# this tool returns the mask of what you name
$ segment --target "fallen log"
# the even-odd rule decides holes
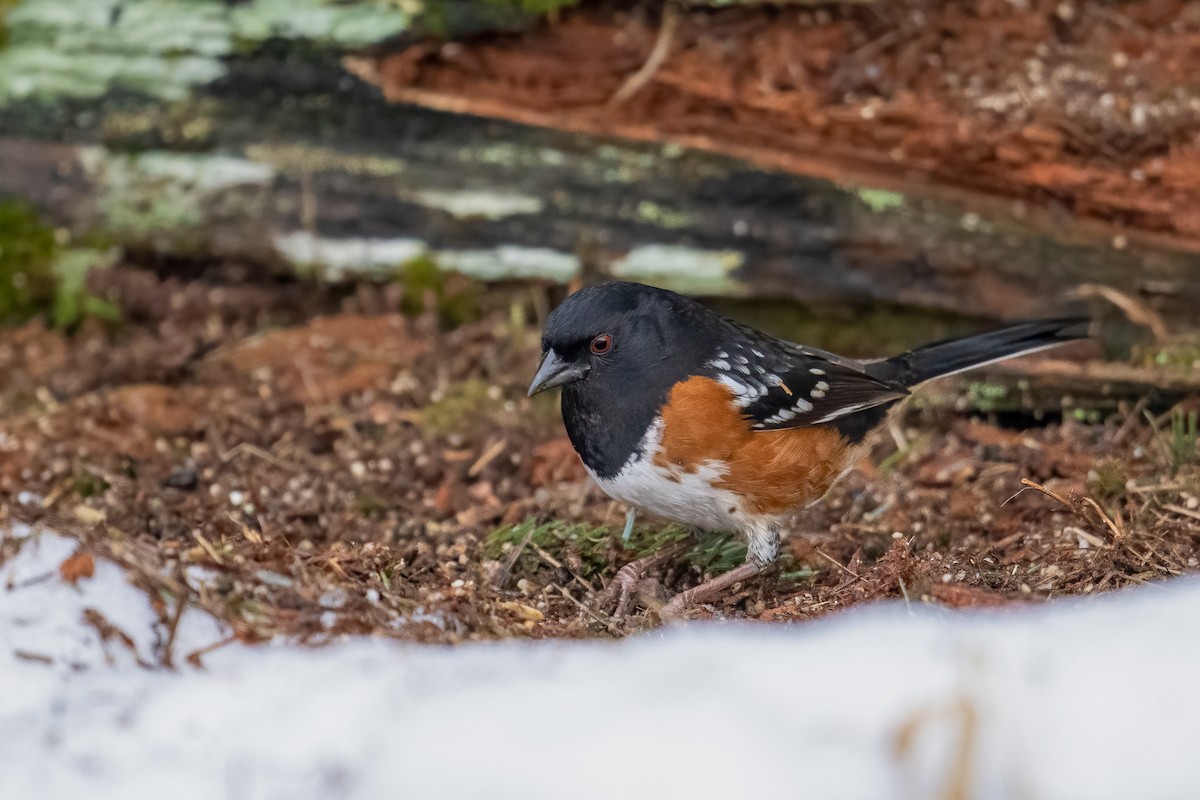
[[[640,143],[589,133],[527,127],[561,122],[380,81],[393,98],[429,106],[395,105],[345,70],[346,51],[399,46],[420,32],[393,6],[359,3],[331,5],[309,0],[304,14],[269,2],[167,4],[148,1],[25,0],[8,13],[7,41],[0,53],[0,195],[29,198],[64,232],[152,257],[218,258],[339,279],[357,275],[386,279],[417,257],[485,279],[532,278],[563,282],[590,271],[650,281],[701,294],[799,298],[811,303],[889,303],[988,318],[1035,314],[1061,308],[1082,283],[1107,286],[1149,305],[1177,332],[1200,328],[1200,256],[1190,241],[1121,234],[1021,203],[856,173],[844,179],[814,174],[813,161],[739,158],[737,143],[685,138]],[[501,24],[468,16],[454,24],[466,32]],[[358,58],[354,72],[371,79],[370,61]],[[608,132],[653,139],[619,127]]]

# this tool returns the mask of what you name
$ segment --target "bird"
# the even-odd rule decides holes
[[[861,455],[863,441],[914,388],[927,381],[1087,337],[1088,319],[1072,317],[1017,322],[986,333],[933,343],[890,358],[859,360],[777,338],[723,316],[694,299],[669,290],[632,282],[610,281],[576,290],[550,313],[543,328],[540,359],[528,396],[561,386],[561,414],[567,435],[590,477],[609,496],[635,511],[649,513],[699,531],[737,532],[748,548],[743,564],[673,596],[660,611],[667,618],[717,598],[731,586],[758,575],[776,559],[789,514],[818,502]],[[616,616],[625,616],[638,581],[663,555],[653,554],[621,568],[605,593],[617,599]]]

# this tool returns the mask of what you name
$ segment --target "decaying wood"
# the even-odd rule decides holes
[[[392,104],[344,70],[343,53],[406,35],[403,23],[371,31],[342,19],[332,35],[309,35],[305,14],[254,26],[256,4],[196,3],[205,14],[175,21],[196,51],[186,54],[139,38],[152,4],[128,0],[114,23],[86,14],[70,23],[87,31],[77,52],[59,53],[61,81],[95,67],[100,53],[128,46],[131,63],[193,62],[191,71],[165,73],[162,82],[143,81],[143,74],[59,86],[18,58],[57,24],[53,15],[11,13],[0,88],[0,195],[29,198],[63,229],[157,256],[217,257],[338,278],[353,274],[387,276],[421,256],[484,279],[527,277],[563,282],[592,269],[704,294],[789,297],[814,302],[882,302],[996,318],[1060,311],[1081,284],[1103,286],[1144,303],[1174,331],[1200,328],[1200,255],[1170,242],[1130,241],[1115,249],[1107,232],[1017,213],[1008,204],[906,188],[834,181],[799,163],[750,165],[731,143],[700,141],[639,144],[459,115],[455,112],[507,113],[417,92],[393,96],[432,108]],[[225,37],[258,30],[262,41],[232,48]],[[68,0],[25,0],[19,10],[55,7]]]

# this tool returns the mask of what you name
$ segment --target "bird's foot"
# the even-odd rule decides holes
[[[691,542],[683,542],[678,545],[631,562],[622,567],[606,587],[594,597],[593,606],[604,612],[613,607],[612,617],[618,621],[624,621],[633,607],[634,600],[641,595],[654,596],[657,582],[644,580],[646,573],[660,564],[672,559],[684,551]]]
[[[694,587],[678,593],[661,609],[660,614],[663,619],[678,618],[691,607],[711,601],[735,584],[753,577],[762,572],[766,565],[748,561],[741,565]]]

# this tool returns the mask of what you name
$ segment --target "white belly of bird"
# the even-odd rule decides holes
[[[639,454],[635,453],[615,477],[602,479],[589,471],[595,481],[610,497],[649,513],[666,518],[684,525],[711,531],[736,531],[746,534],[749,528],[761,525],[761,520],[751,520],[742,511],[741,499],[731,491],[715,486],[725,473],[725,466],[715,462],[707,462],[690,471],[670,466],[661,466],[654,463],[652,454],[657,452],[661,434],[661,422],[648,429]]]

